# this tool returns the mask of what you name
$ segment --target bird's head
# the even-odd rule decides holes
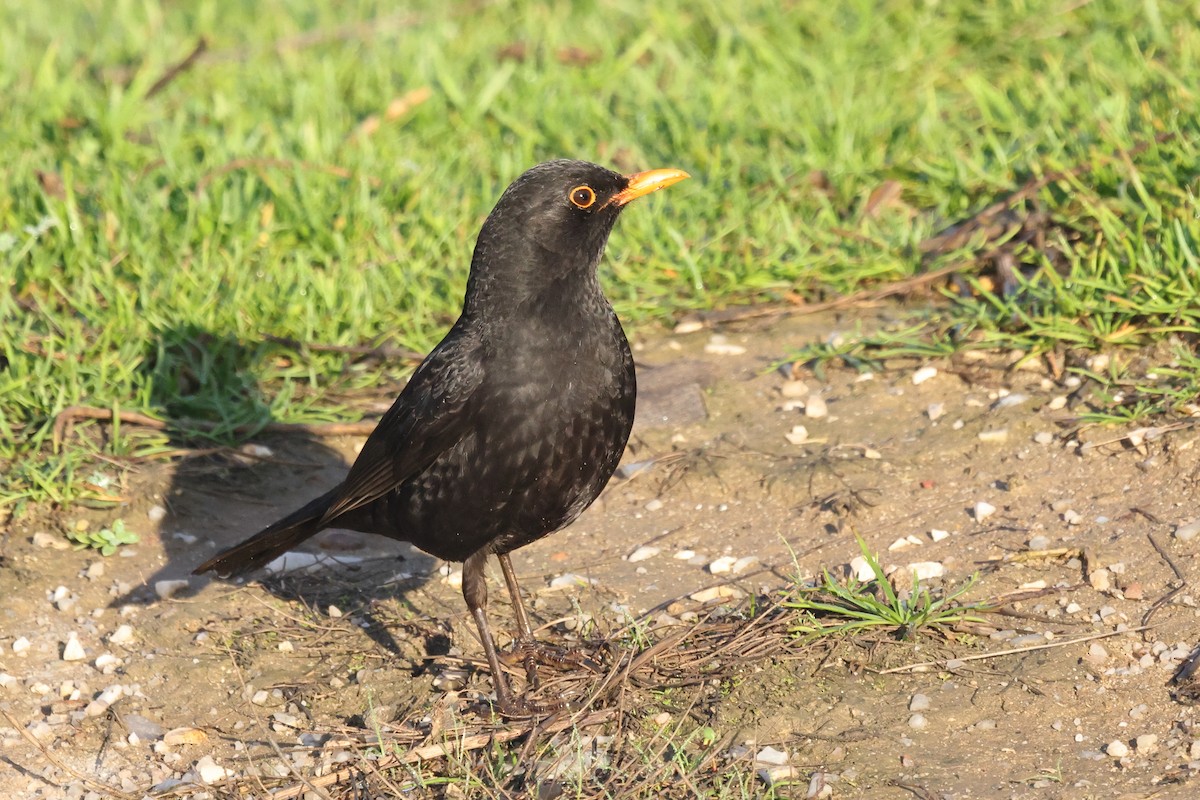
[[[468,289],[468,302],[474,289],[481,290],[495,281],[505,281],[511,289],[535,289],[538,285],[593,277],[616,219],[628,202],[690,177],[679,169],[660,169],[624,175],[591,163],[572,160],[556,160],[543,163],[525,172],[506,189],[482,227],[475,252]]]

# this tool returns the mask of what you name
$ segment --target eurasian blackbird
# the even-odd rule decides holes
[[[417,370],[370,436],[343,483],[243,542],[204,562],[195,573],[241,574],[264,565],[327,527],[352,529],[407,541],[441,559],[464,562],[462,593],[476,623],[493,678],[500,712],[522,714],[529,706],[515,699],[503,674],[486,615],[485,561],[496,554],[511,596],[519,632],[518,648],[534,641],[509,553],[571,523],[594,501],[614,472],[633,426],[636,386],[634,364],[624,332],[597,279],[597,268],[617,217],[628,202],[689,177],[681,170],[663,168],[624,176],[591,163],[558,159],[531,168],[508,187],[484,223],[476,243],[460,318]],[[537,674],[527,658],[531,680]]]

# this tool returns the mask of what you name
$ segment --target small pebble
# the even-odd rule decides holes
[[[195,770],[201,781],[205,784],[212,784],[222,780],[233,775],[231,771],[226,769],[215,763],[212,757],[206,755],[197,761],[195,765]]]
[[[781,783],[797,781],[801,776],[800,772],[796,767],[789,765],[774,765],[758,768],[757,774],[761,780],[769,786],[774,786]],[[811,797],[827,798],[831,796],[832,787],[825,785],[823,789],[829,790],[829,793],[822,793]]]
[[[1031,538],[1028,543],[1028,549],[1035,551],[1040,551],[1048,549],[1050,542],[1048,537],[1039,535]]]
[[[928,721],[923,714],[918,713],[911,716],[908,722],[909,727],[915,730],[920,730],[926,728],[928,725]]]
[[[125,644],[134,641],[133,628],[128,624],[122,624],[108,637],[108,641],[113,644]]]
[[[629,554],[627,558],[628,562],[638,562],[650,559],[657,555],[661,552],[661,548],[652,546],[645,545],[639,547]]]
[[[1059,410],[1067,406],[1068,398],[1060,395],[1053,398],[1047,403],[1047,409],[1052,410]]]
[[[30,649],[31,645],[30,641],[26,637],[22,636],[14,640],[11,646],[13,652],[18,655],[24,654]]]
[[[1109,655],[1106,649],[1098,642],[1094,642],[1090,644],[1088,653],[1085,658],[1090,663],[1097,666],[1103,665],[1108,659]]]
[[[849,562],[852,574],[857,581],[862,582],[868,582],[875,579],[875,575],[873,570],[864,556],[857,556]]]
[[[889,551],[894,551],[914,546],[919,546],[923,543],[919,539],[912,535],[908,535],[908,536],[900,538],[894,541],[888,548]]]
[[[931,366],[927,366],[917,370],[912,374],[911,379],[913,385],[919,385],[934,377],[938,374],[937,368]]]
[[[788,380],[782,385],[780,390],[783,397],[791,399],[802,399],[808,396],[811,391],[810,387],[802,380]]]
[[[265,705],[269,702],[270,694],[268,691],[260,689],[261,690],[256,691],[251,698],[251,703],[258,705]]]
[[[62,654],[62,661],[77,661],[86,659],[86,654],[82,645],[75,634],[71,633],[66,642]]]
[[[730,343],[725,336],[718,334],[714,334],[706,345],[704,349],[706,353],[717,355],[741,355],[746,352],[746,348],[742,346]]]
[[[644,505],[644,509],[652,512],[660,510],[664,505],[662,499],[654,498],[649,501]]]
[[[936,543],[948,538],[951,534],[947,531],[938,529],[930,529],[929,535],[932,541]]]
[[[156,523],[160,522],[166,517],[166,509],[160,505],[152,505],[147,511],[147,517],[151,522]]]
[[[945,415],[946,412],[945,403],[931,403],[926,409],[926,415],[931,421],[935,421]]]
[[[911,697],[908,707],[910,711],[917,712],[929,710],[931,706],[930,698],[926,695],[918,692]]]
[[[1049,432],[1042,431],[1034,434],[1033,439],[1034,442],[1041,445],[1048,445],[1054,442],[1054,435]]]
[[[993,406],[993,409],[997,410],[1007,408],[1015,407],[1023,404],[1029,400],[1028,395],[1015,392],[999,398]]]
[[[63,537],[55,536],[45,532],[38,532],[33,534],[32,538],[32,542],[36,547],[60,550],[64,550],[68,548],[69,544]]]
[[[1007,441],[1009,433],[1007,429],[994,429],[992,430],[982,431],[978,434],[978,438],[981,442],[990,443],[998,443]]]
[[[715,574],[722,574],[731,572],[734,564],[739,560],[732,556],[723,556],[711,562],[707,568],[710,573]]]
[[[180,727],[171,730],[164,734],[162,740],[167,746],[174,747],[189,745],[202,744],[207,740],[208,736],[204,731],[193,727]]]
[[[738,559],[734,563],[731,570],[733,574],[740,574],[754,565],[759,562],[757,556],[746,556]]]
[[[991,516],[996,511],[996,507],[985,501],[979,501],[975,503],[973,510],[973,515],[976,521],[981,521]]]
[[[1179,525],[1174,532],[1174,535],[1177,540],[1184,542],[1188,542],[1196,538],[1200,531],[1200,518],[1198,518]]]
[[[927,561],[929,562],[917,562],[908,564],[908,569],[915,575],[917,579],[923,581],[941,577],[945,574],[945,566],[940,562]]]
[[[1106,568],[1100,568],[1090,572],[1088,578],[1090,585],[1098,592],[1107,592],[1111,586],[1111,574]]]
[[[974,730],[991,730],[996,728],[997,724],[995,720],[991,719],[983,719],[971,726]]]
[[[805,407],[805,416],[811,418],[823,418],[828,415],[828,411],[826,402],[820,395],[814,394],[808,398]]]
[[[673,558],[686,561],[695,557],[696,555],[695,551],[688,549],[678,550],[674,555]]]
[[[790,444],[797,445],[803,444],[804,442],[808,441],[809,435],[807,428],[802,425],[795,425],[789,433],[784,434],[785,438]]]
[[[1083,520],[1082,516],[1072,509],[1068,509],[1062,513],[1063,519],[1067,524],[1072,526],[1081,524]]]
[[[781,751],[769,746],[760,750],[755,757],[756,764],[775,765],[782,765],[787,763],[789,756],[785,751]]]
[[[1135,747],[1138,753],[1142,755],[1149,755],[1156,751],[1158,747],[1158,736],[1155,734],[1144,734],[1136,737],[1135,742]]]
[[[720,585],[699,591],[690,595],[690,599],[699,603],[706,603],[715,600],[736,599],[744,596],[744,592],[732,586],[724,585]]]
[[[549,589],[553,590],[557,590],[587,586],[597,582],[584,576],[571,573],[567,573],[556,577],[549,582]]]
[[[89,565],[84,573],[84,577],[89,580],[95,580],[101,577],[105,574],[105,567],[104,563],[100,561],[96,561]]]

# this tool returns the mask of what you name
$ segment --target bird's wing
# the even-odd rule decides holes
[[[373,502],[422,472],[443,452],[454,445],[468,432],[484,370],[471,337],[450,335],[438,346],[420,366],[368,439],[321,521],[322,525],[329,524],[340,515]]]

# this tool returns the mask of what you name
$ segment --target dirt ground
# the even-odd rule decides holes
[[[880,798],[1186,798],[1200,793],[1200,727],[1195,726],[1197,685],[1184,675],[1200,644],[1200,615],[1192,586],[1200,540],[1175,529],[1200,516],[1193,499],[1200,474],[1200,430],[1189,425],[1129,440],[1127,429],[1081,427],[1071,419],[1086,407],[1086,391],[1040,362],[1012,369],[1008,355],[891,364],[868,376],[841,365],[799,374],[811,393],[773,367],[805,344],[887,323],[898,309],[850,317],[823,316],[651,337],[635,344],[642,390],[638,424],[621,475],[575,525],[515,553],[514,562],[544,636],[568,642],[582,623],[610,637],[639,614],[666,631],[711,609],[687,597],[712,586],[733,585],[747,601],[827,568],[843,573],[857,553],[856,532],[887,565],[941,564],[934,587],[958,586],[978,572],[969,600],[1005,596],[1011,601],[971,633],[901,642],[865,641],[778,650],[760,658],[712,656],[721,687],[684,709],[670,689],[640,694],[642,708],[621,711],[652,726],[695,720],[720,745],[723,770],[739,760],[750,780],[730,796],[824,796]],[[14,521],[0,540],[0,711],[0,792],[6,797],[266,796],[241,779],[255,770],[309,798],[327,791],[310,782],[354,758],[361,745],[423,719],[431,742],[490,692],[490,682],[456,582],[458,565],[445,565],[403,545],[344,532],[325,533],[311,550],[325,559],[318,569],[246,584],[199,578],[173,588],[195,565],[336,482],[361,439],[314,441],[278,436],[261,439],[270,456],[144,467],[126,475],[128,504],[115,513],[78,510]],[[109,557],[57,547],[63,528],[84,517],[98,525],[120,516],[142,539]],[[796,783],[767,787],[752,761],[767,745],[780,752]],[[498,570],[493,570],[491,614],[497,631],[510,629],[512,618]],[[737,627],[751,616],[742,608],[711,623]],[[587,740],[595,753],[606,729],[600,723]],[[931,667],[882,671],[942,659]]]

